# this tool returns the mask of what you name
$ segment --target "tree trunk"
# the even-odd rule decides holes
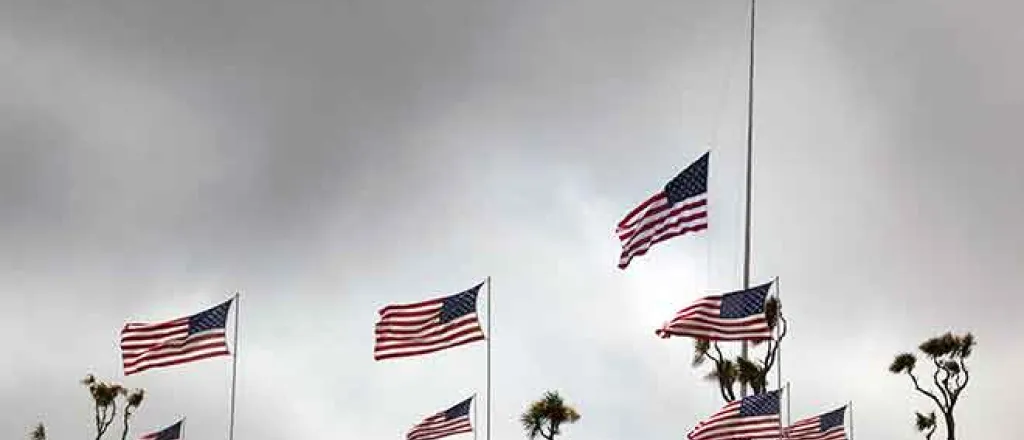
[[[955,440],[956,436],[955,433],[955,420],[952,413],[952,409],[949,413],[944,413],[945,422],[947,435],[947,440]]]
[[[121,440],[126,440],[129,432],[129,419],[132,415],[128,407],[126,407],[123,417],[123,426],[122,431]]]

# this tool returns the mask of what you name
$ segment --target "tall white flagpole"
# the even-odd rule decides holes
[[[237,361],[238,363],[239,317],[239,303],[240,293],[236,292],[233,302],[234,312],[234,328],[232,362],[231,388],[230,405],[229,430],[229,440],[233,440],[233,436],[235,423],[236,393]]]
[[[751,0],[750,15],[749,58],[747,130],[747,139],[745,193],[745,223],[744,244],[743,289],[749,289],[750,285],[751,241],[751,204],[753,133],[754,68],[756,0]],[[748,357],[748,342],[743,340],[741,356],[745,361]],[[741,397],[747,397],[747,383],[741,383]]]
[[[849,403],[849,407],[850,423],[849,422],[850,430],[850,440],[854,440],[854,423],[853,406],[852,399]]]
[[[486,432],[486,440],[491,440],[492,411],[491,410],[492,393],[491,374],[491,349],[493,336],[492,325],[492,306],[493,294],[491,286],[491,278],[489,275],[486,280],[487,286],[487,324],[488,328],[487,333],[487,341],[486,356],[487,360],[486,373],[486,385],[487,389],[486,408],[487,427]]]

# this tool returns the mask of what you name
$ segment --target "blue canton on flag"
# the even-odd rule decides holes
[[[440,322],[443,324],[448,323],[456,319],[476,312],[477,308],[477,298],[481,285],[478,285],[464,292],[450,296],[444,299],[440,313]]]
[[[722,296],[720,317],[725,318],[742,318],[754,315],[760,313],[764,313],[765,301],[771,286],[771,282],[745,290],[727,294]]]
[[[228,317],[228,313],[232,305],[232,301],[228,301],[214,307],[189,317],[189,326],[188,331],[190,335],[217,329],[225,329]]]

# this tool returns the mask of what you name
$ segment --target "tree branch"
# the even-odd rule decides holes
[[[123,415],[123,424],[122,431],[121,440],[127,440],[127,436],[129,431],[129,418],[131,417],[132,413],[129,406],[125,406],[125,411]]]
[[[955,406],[962,392],[967,386],[969,382],[970,378],[970,374],[962,357],[958,360],[959,362],[960,368],[963,374],[964,379],[962,384],[960,384],[958,379],[958,386],[956,390],[953,394],[951,406]]]
[[[709,351],[704,354],[710,359],[715,362],[716,366],[722,361],[724,357],[717,342],[716,341],[713,345],[718,355],[717,359],[713,354]]]
[[[913,374],[912,372],[908,370],[907,374],[911,379],[916,390],[932,399],[941,410],[945,411],[945,407],[935,394],[924,389],[920,385],[917,378]]]
[[[110,425],[111,425],[117,414],[117,408],[116,401],[112,401],[110,405],[111,410],[109,414],[109,418],[105,422],[103,427],[101,436],[106,433]]]
[[[947,408],[949,407],[950,397],[947,387],[944,387],[940,381],[939,376],[940,372],[945,372],[947,377],[946,378],[947,381],[949,373],[941,364],[937,358],[932,358],[934,364],[936,369],[933,375],[933,381],[940,393],[945,403]]]
[[[101,417],[100,408],[98,404],[94,406],[94,417],[96,426],[97,434],[96,438],[99,439],[102,435],[101,427],[102,425],[102,421]]]

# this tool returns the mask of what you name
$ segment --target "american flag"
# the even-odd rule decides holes
[[[121,331],[121,346],[124,372],[126,376],[154,368],[172,366],[214,357],[230,355],[226,341],[226,323],[233,299],[204,311],[193,315],[159,323],[127,323]]]
[[[387,306],[379,311],[380,319],[375,326],[374,360],[379,360],[420,355],[474,342],[485,339],[477,315],[477,297],[482,284],[457,294],[416,303],[392,305]]]
[[[426,418],[421,422],[413,427],[406,435],[407,440],[432,440],[458,434],[474,432],[470,420],[469,411],[473,398],[472,396],[448,409]]]
[[[686,437],[690,440],[745,440],[768,439],[775,440],[779,438],[781,429],[779,390],[771,392],[746,397],[728,404],[719,411],[706,420],[698,424]]]
[[[705,230],[708,226],[707,199],[707,183],[709,151],[691,164],[674,178],[660,191],[652,196],[630,212],[618,223],[616,231],[622,246],[618,268],[625,269],[634,257],[645,255],[654,244],[689,233]]]
[[[139,437],[139,440],[178,440],[182,438],[181,434],[183,422],[183,420],[181,420],[176,423],[162,430],[145,434]]]
[[[846,409],[845,406],[831,412],[799,421],[785,429],[785,438],[792,440],[846,440],[844,428],[844,417]]]
[[[722,295],[704,297],[678,312],[673,319],[655,332],[664,339],[673,336],[687,336],[702,339],[728,341],[759,341],[772,339],[772,332],[769,327],[765,311],[765,301],[772,282],[751,288]]]

